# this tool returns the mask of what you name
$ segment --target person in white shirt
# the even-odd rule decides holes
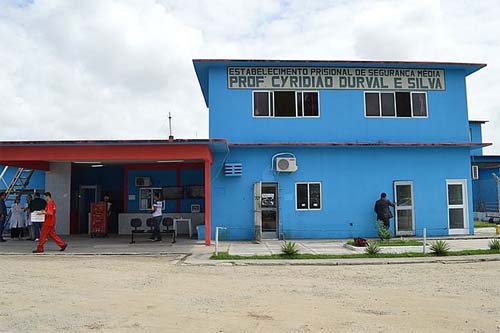
[[[162,219],[162,214],[163,204],[160,200],[159,196],[155,195],[154,200],[152,214],[154,226],[152,238],[153,241],[160,241],[162,240],[161,235],[160,226]]]
[[[23,230],[25,227],[24,212],[24,208],[21,206],[19,197],[16,197],[14,203],[11,208],[11,237],[12,239],[16,238],[20,240],[23,236]]]

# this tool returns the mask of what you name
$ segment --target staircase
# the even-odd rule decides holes
[[[8,209],[8,213],[7,218],[5,222],[6,223],[10,220],[11,214],[10,209],[16,197],[17,196],[23,193],[23,192],[27,187],[34,172],[34,169],[21,168],[17,168],[16,172],[9,183],[5,179],[6,174],[9,167],[5,166],[0,174],[0,181],[2,181],[5,187],[4,191],[6,196],[5,201],[6,205]]]

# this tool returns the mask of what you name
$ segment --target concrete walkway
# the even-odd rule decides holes
[[[44,254],[61,255],[87,255],[155,255],[178,254],[212,254],[215,248],[205,246],[203,241],[180,239],[174,244],[171,243],[171,239],[166,237],[162,242],[151,242],[146,235],[136,237],[136,244],[129,244],[131,238],[127,236],[112,236],[104,238],[91,238],[87,236],[61,236],[68,243],[68,247],[64,252],[60,252],[58,247],[50,240],[46,244]],[[0,244],[0,255],[21,255],[32,254],[32,250],[36,248],[37,243],[32,241],[24,240],[10,240]]]
[[[293,242],[295,242],[300,253],[307,254],[346,254],[363,253],[365,249],[345,245],[348,240],[298,240]],[[220,252],[227,252],[232,255],[241,255],[245,256],[256,255],[269,255],[281,253],[281,249],[282,241],[274,240],[268,240],[258,244],[247,242],[238,242],[222,243],[220,246]],[[488,245],[492,238],[470,239],[445,239],[450,246],[450,251],[455,251],[473,249],[489,249]],[[423,246],[394,246],[392,247],[381,247],[383,253],[423,252]],[[430,252],[429,247],[435,240],[428,240],[427,252]]]
[[[363,260],[357,259],[322,260],[290,260],[216,261],[209,259],[215,250],[215,245],[207,247],[203,241],[180,239],[174,244],[167,238],[162,242],[151,242],[144,234],[136,238],[136,244],[129,244],[131,237],[123,236],[113,236],[106,238],[96,238],[92,239],[87,236],[80,236],[62,237],[70,244],[65,252],[59,252],[57,247],[52,241],[48,241],[44,255],[128,255],[151,256],[175,256],[180,263],[199,265],[250,264],[290,264],[294,262],[301,265],[312,264],[321,265],[394,263],[442,261],[500,260],[500,256],[487,256],[486,259],[481,256],[438,258],[392,258],[388,259],[378,258],[372,258]],[[232,255],[242,255],[246,256],[280,254],[282,241],[276,240],[268,240],[258,244],[242,241],[220,242],[218,252],[227,252]],[[309,254],[352,254],[364,252],[364,248],[357,248],[346,246],[346,240],[295,240],[300,253]],[[488,249],[488,244],[492,238],[498,238],[494,228],[484,228],[476,231],[476,236],[441,238],[447,241],[452,251],[471,249]],[[32,255],[32,251],[36,246],[35,242],[23,240],[10,240],[4,243],[0,243],[0,255]],[[382,252],[400,253],[405,252],[422,252],[422,246],[414,247],[383,247]],[[429,239],[428,244],[432,243],[436,239]]]

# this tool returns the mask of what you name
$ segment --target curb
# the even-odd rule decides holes
[[[452,264],[467,263],[490,262],[500,261],[500,255],[496,254],[490,255],[478,255],[464,256],[442,257],[402,258],[372,258],[368,260],[363,258],[355,259],[309,259],[287,260],[256,259],[248,260],[212,260],[210,259],[192,260],[192,257],[188,258],[182,262],[182,265],[197,266],[351,266],[374,265],[415,264],[426,264],[431,263]]]
[[[89,252],[63,253],[59,253],[55,251],[49,251],[51,252],[37,253],[25,253],[21,252],[7,253],[0,253],[0,257],[5,256],[31,256],[35,257],[44,256],[49,257],[64,256],[68,257],[75,256],[73,257],[88,256],[137,256],[152,257],[167,256],[165,257],[174,256],[190,256],[190,253],[182,252],[127,252],[120,253],[112,252],[114,253],[109,252],[93,253]]]

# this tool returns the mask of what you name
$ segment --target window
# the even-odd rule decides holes
[[[381,106],[382,116],[387,116],[391,117],[395,116],[396,112],[395,101],[395,97],[393,93],[381,93]]]
[[[317,182],[306,182],[304,183],[296,183],[296,210],[321,210],[321,183]]]
[[[253,115],[256,117],[319,117],[319,92],[315,91],[253,91]]]
[[[379,93],[365,93],[365,110],[366,116],[374,116],[379,117],[380,115],[380,106]]]
[[[254,92],[254,116],[263,116],[267,117],[270,116],[270,108],[269,93],[267,92]]]
[[[412,98],[412,104],[413,116],[416,117],[426,117],[427,115],[427,107],[426,94],[424,93],[413,93],[411,94]]]
[[[427,117],[427,96],[425,92],[365,92],[365,117],[396,117],[400,118],[423,117]]]
[[[162,189],[160,188],[139,188],[139,205],[140,205],[139,209],[142,210],[152,210],[155,195],[162,199]]]
[[[296,101],[295,92],[291,91],[277,91],[273,92],[274,98],[274,117],[296,117],[297,112],[296,111]]]

